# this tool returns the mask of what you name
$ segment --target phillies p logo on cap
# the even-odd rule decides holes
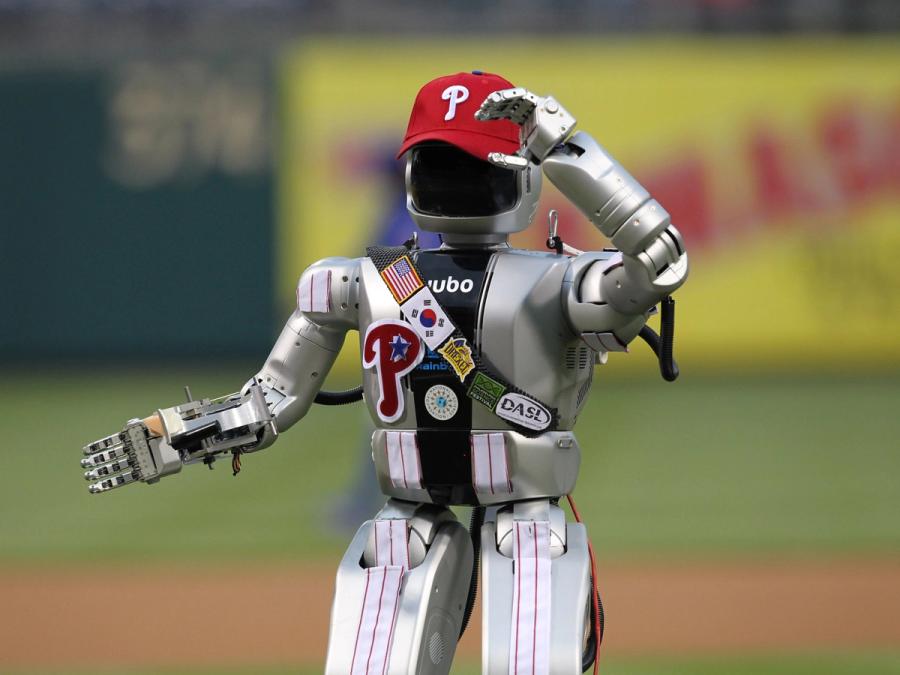
[[[469,90],[465,87],[461,85],[451,85],[443,91],[441,98],[449,101],[449,108],[444,117],[445,122],[451,120],[456,116],[456,105],[469,99]]]
[[[509,120],[477,121],[474,116],[483,101],[493,92],[514,87],[511,82],[495,74],[474,71],[470,73],[463,72],[435,79],[423,86],[416,97],[403,143],[398,154],[398,159],[414,145],[427,141],[444,141],[482,160],[486,160],[489,152],[514,153],[520,148],[519,127]]]

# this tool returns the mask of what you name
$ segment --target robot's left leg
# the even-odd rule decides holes
[[[514,503],[499,510],[495,520],[486,522],[482,528],[483,630],[483,675],[575,675],[582,672],[582,662],[590,626],[590,561],[585,527],[579,523],[566,523],[563,510],[545,499]]]
[[[325,675],[448,675],[459,634],[471,576],[473,553],[469,534],[448,509],[431,505],[390,500],[373,521],[367,521],[356,534],[338,569],[331,620]]]

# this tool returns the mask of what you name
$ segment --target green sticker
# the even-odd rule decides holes
[[[506,387],[499,382],[489,377],[483,373],[477,372],[467,393],[469,397],[481,403],[492,410],[506,391]]]

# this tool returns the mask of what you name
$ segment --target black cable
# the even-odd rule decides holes
[[[662,377],[667,381],[674,381],[679,376],[679,370],[677,364],[674,360],[674,341],[675,307],[674,299],[670,296],[665,296],[661,302],[661,346],[660,365]]]
[[[641,328],[639,335],[650,347],[658,358],[661,376],[667,381],[674,381],[680,374],[678,366],[674,359],[674,301],[670,296],[666,296],[661,303],[661,337],[653,329],[646,325]]]
[[[335,392],[329,391],[319,391],[315,397],[314,402],[323,405],[342,405],[352,403],[363,399],[363,387],[361,385],[353,389]]]
[[[461,639],[467,627],[473,611],[477,593],[480,556],[481,534],[481,529],[484,522],[485,514],[485,507],[481,506],[475,506],[472,510],[469,528],[469,532],[473,548],[473,556],[472,571],[467,599],[459,636]]]

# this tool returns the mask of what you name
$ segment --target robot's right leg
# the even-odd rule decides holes
[[[325,675],[448,675],[460,631],[471,575],[473,554],[469,534],[448,509],[434,506],[390,500],[373,521],[367,521],[356,534],[338,569],[332,613]]]

